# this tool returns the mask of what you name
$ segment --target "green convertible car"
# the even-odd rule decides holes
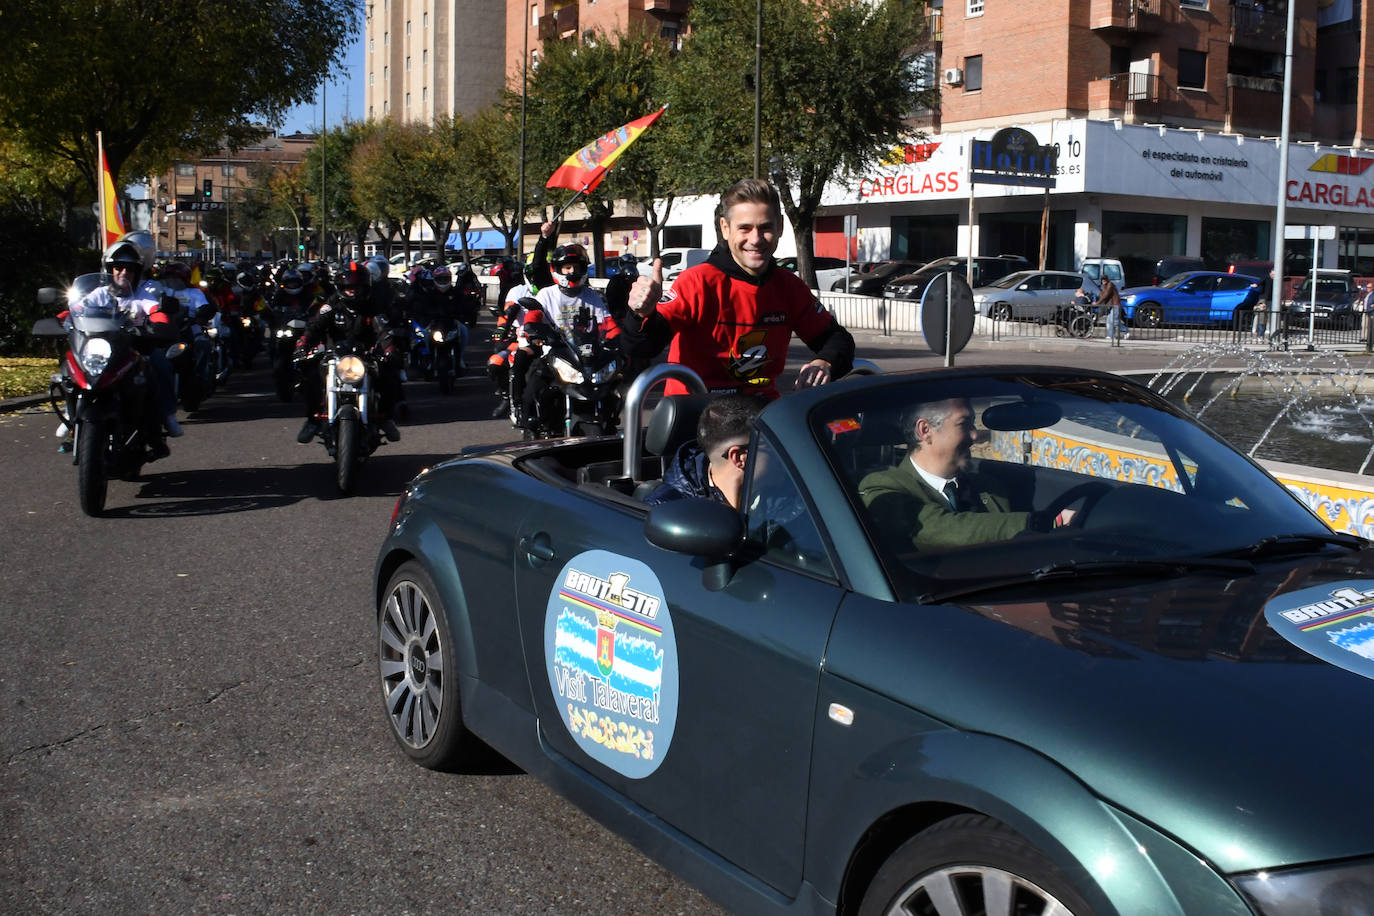
[[[628,398],[624,437],[537,442],[470,453],[421,473],[402,494],[376,563],[375,594],[380,701],[400,746],[420,766],[460,770],[484,742],[735,912],[922,914],[1367,914],[1374,897],[1374,794],[1359,787],[1374,767],[1374,737],[1350,724],[1374,703],[1374,554],[1362,538],[1335,533],[1272,477],[1180,410],[1135,383],[1106,373],[1047,367],[980,367],[847,379],[773,401],[756,420],[741,510],[693,498],[646,506],[665,459],[693,435],[701,396],[662,398],[642,430],[640,404],[660,376],[688,374],[667,365],[640,377]],[[943,500],[916,471],[930,435],[959,415],[959,486],[975,498]]]

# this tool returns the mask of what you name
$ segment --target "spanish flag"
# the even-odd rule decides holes
[[[102,235],[106,248],[124,235],[126,231],[118,203],[118,196],[103,149],[103,140],[99,131],[97,139],[100,172],[99,205],[101,217]]]
[[[589,192],[595,189],[618,158],[666,109],[666,105],[656,112],[628,123],[603,135],[582,148],[571,156],[555,171],[546,184],[547,188],[563,188],[583,192]]]

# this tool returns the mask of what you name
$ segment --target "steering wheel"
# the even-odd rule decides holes
[[[1075,514],[1074,520],[1070,523],[1071,527],[1080,528],[1085,526],[1087,517],[1101,498],[1114,489],[1113,485],[1103,480],[1090,480],[1071,487],[1052,500],[1043,512],[1050,517],[1056,517],[1065,509],[1082,499],[1083,505]]]

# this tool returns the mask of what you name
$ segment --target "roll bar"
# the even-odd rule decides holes
[[[642,425],[642,406],[650,390],[661,381],[673,379],[685,385],[694,393],[705,395],[709,392],[704,382],[695,371],[681,364],[664,362],[650,367],[636,377],[627,392],[622,420],[623,437],[623,474],[631,480],[638,481],[640,476],[644,432]]]

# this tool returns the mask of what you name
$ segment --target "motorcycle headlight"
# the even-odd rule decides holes
[[[599,370],[593,373],[592,378],[593,384],[600,384],[613,378],[617,372],[618,366],[617,361],[612,360]]]
[[[275,336],[279,338],[288,338],[294,335],[290,329],[282,328],[275,331]]]
[[[432,340],[437,343],[443,343],[445,336],[442,330],[437,329],[432,332],[431,337]]]
[[[90,338],[83,344],[81,352],[81,362],[86,372],[91,375],[99,375],[104,372],[108,365],[112,352],[111,344],[108,340],[101,338]]]
[[[1320,906],[1321,913],[1356,914],[1365,911],[1365,906],[1374,896],[1374,860],[1367,859],[1336,864],[1257,873],[1233,878],[1234,883],[1263,916],[1280,916],[1314,912],[1318,901],[1331,906]]]
[[[552,361],[552,365],[555,371],[561,380],[566,383],[575,385],[582,384],[584,380],[583,373],[570,363],[561,357],[555,357]]]
[[[216,338],[219,332],[217,328],[211,327],[206,329],[206,335],[212,338]]]
[[[360,383],[366,375],[366,368],[363,360],[357,356],[349,355],[339,360],[337,367],[338,376],[344,383],[352,385]]]
[[[241,325],[245,328],[250,327],[251,323],[251,319],[246,317],[241,318]]]

